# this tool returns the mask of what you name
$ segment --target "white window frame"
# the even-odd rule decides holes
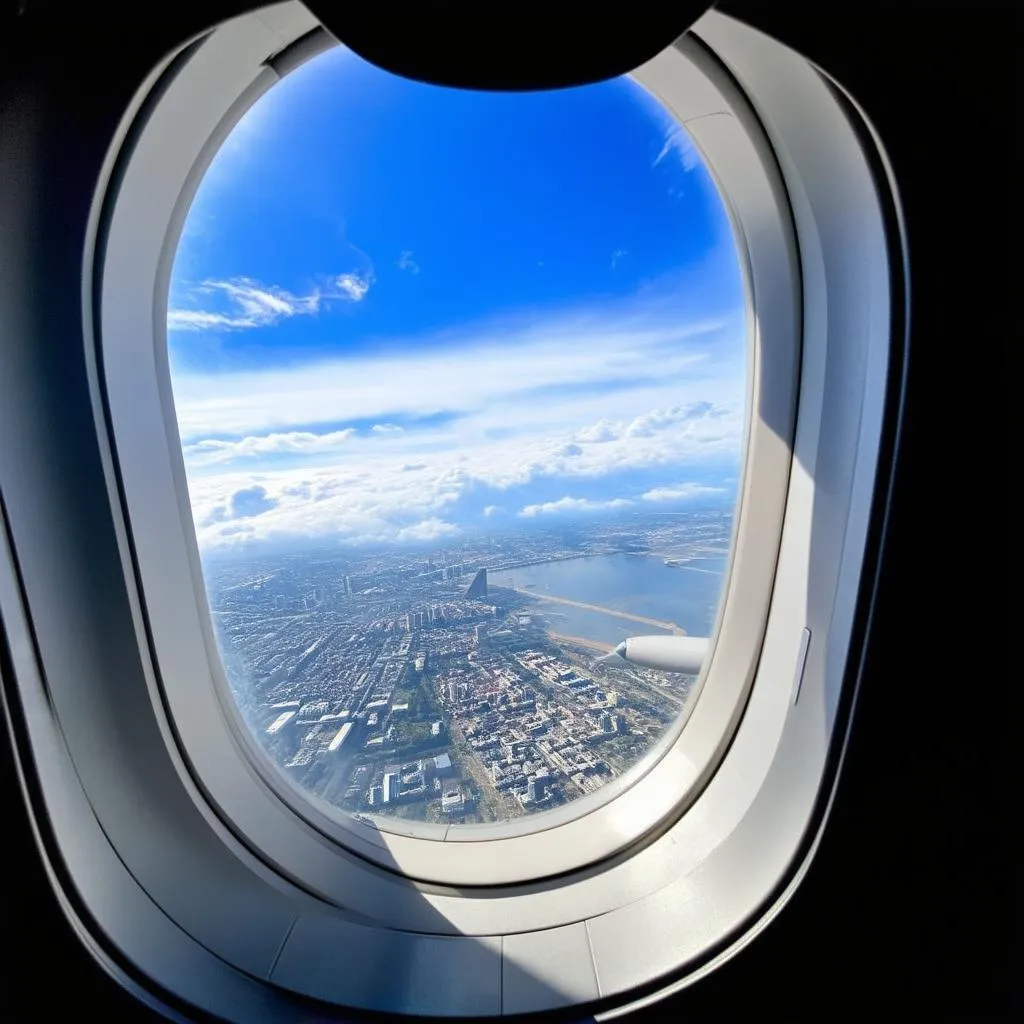
[[[104,628],[97,609],[76,605],[48,561],[87,566],[91,553],[53,543],[59,526],[33,520],[31,499],[46,495],[48,467],[13,450],[3,466],[6,530],[0,561],[0,598],[25,728],[49,819],[79,898],[108,942],[163,988],[230,1020],[289,1019],[273,993],[289,992],[350,1007],[443,1016],[481,1016],[591,1004],[614,1014],[637,988],[692,974],[711,948],[735,948],[794,872],[808,828],[820,826],[819,795],[834,734],[871,514],[886,394],[891,315],[888,237],[875,181],[859,139],[822,77],[798,56],[753,30],[712,11],[668,59],[651,62],[638,76],[684,123],[722,183],[749,258],[755,316],[762,334],[790,307],[792,355],[802,338],[795,435],[752,440],[729,594],[709,679],[677,744],[628,790],[584,817],[530,836],[441,843],[376,833],[335,843],[337,822],[303,813],[259,771],[216,694],[201,583],[173,413],[160,391],[169,237],[176,237],[186,195],[204,169],[192,156],[169,203],[150,193],[156,224],[126,202],[133,167],[153,186],[178,158],[174,134],[149,135],[162,107],[144,102],[158,72],[127,114],[97,199],[83,277],[83,311],[90,357],[94,408],[132,628]],[[209,146],[287,66],[315,51],[314,22],[304,8],[288,2],[225,24],[160,84],[163,99],[202,67],[207,88],[190,118],[212,117]],[[743,205],[746,187],[728,168],[752,147],[769,182],[772,172],[748,134],[729,134],[750,103],[770,144],[788,203]],[[570,865],[548,850],[544,880],[524,884],[517,865],[479,855],[483,846],[545,842],[545,834],[573,827],[582,838]],[[751,663],[740,658],[745,643],[725,632],[747,562],[770,567],[771,598],[751,588],[746,623],[759,622]],[[792,279],[765,266],[767,290],[759,286],[759,241],[775,237],[778,266],[787,262],[787,213],[799,248],[800,331]],[[745,540],[752,494],[770,510],[775,488],[782,519]],[[422,845],[442,847],[444,855],[415,882],[407,874]],[[209,701],[202,716],[175,704],[190,678]],[[674,77],[684,65],[702,70],[681,112]],[[785,354],[778,363],[756,362],[759,400],[786,392],[765,387],[765,374],[785,371]],[[706,756],[689,763],[675,753],[686,737],[702,737]],[[114,675],[98,671],[100,642],[119,655]],[[144,503],[142,480],[160,482],[160,507]],[[714,709],[720,693],[727,707],[706,730],[697,717]],[[729,691],[722,658],[740,659]],[[778,455],[789,475],[768,472]],[[9,727],[21,728],[5,697]]]
[[[716,638],[686,717],[641,765],[596,792],[546,814],[472,828],[395,820],[374,824],[333,809],[288,779],[258,745],[233,702],[213,632],[194,529],[172,396],[164,325],[169,278],[183,221],[201,176],[238,117],[275,78],[264,66],[266,43],[254,41],[245,21],[220,30],[169,85],[139,136],[120,180],[106,239],[100,324],[100,342],[111,426],[129,522],[147,524],[131,538],[161,692],[186,757],[224,815],[296,877],[339,876],[335,863],[317,871],[308,861],[331,847],[299,838],[282,805],[305,819],[319,832],[367,859],[429,884],[464,886],[521,884],[582,869],[614,856],[680,815],[707,782],[732,736],[757,666],[774,577],[789,477],[799,341],[797,265],[783,189],[766,142],[758,146],[756,124],[727,83],[720,89],[701,67],[701,50],[688,41],[666,51],[634,74],[688,130],[718,179],[733,223],[745,287],[748,328],[748,408],[752,407],[734,534],[734,556]],[[319,891],[340,904],[345,898],[336,885]],[[364,894],[368,906],[377,899],[370,885]]]

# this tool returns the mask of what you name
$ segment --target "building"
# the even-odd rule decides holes
[[[539,773],[535,776],[530,778],[528,782],[526,795],[529,802],[539,802],[543,800],[546,793],[546,785],[549,780],[548,775]]]
[[[434,770],[437,774],[443,776],[452,773],[452,763],[449,754],[445,753],[432,758]]]
[[[486,626],[483,624],[477,624],[474,628],[474,641],[477,646],[485,646],[487,639],[487,635]]]
[[[396,802],[400,792],[400,775],[396,772],[387,772],[383,778],[383,803],[387,804]]]
[[[461,812],[464,807],[464,799],[460,788],[456,788],[442,794],[442,813],[447,814],[452,814]]]
[[[488,597],[487,569],[478,570],[466,592],[465,597],[472,600],[480,600]]]
[[[330,703],[326,700],[320,699],[307,702],[300,709],[298,713],[299,719],[306,722],[319,721],[321,716],[330,712]]]
[[[271,724],[266,730],[267,735],[274,735],[279,732],[289,722],[294,718],[297,712],[294,710],[289,710],[283,712],[275,718]]]
[[[328,752],[333,753],[337,752],[342,746],[347,738],[353,727],[353,723],[347,721],[339,730],[330,742],[328,746]]]
[[[290,761],[283,766],[287,769],[303,769],[309,766],[315,758],[317,753],[316,748],[303,746],[299,750]]]

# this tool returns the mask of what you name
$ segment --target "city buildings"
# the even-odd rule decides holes
[[[729,516],[697,516],[669,523],[654,517],[631,530],[598,523],[570,545],[556,532],[527,531],[432,552],[428,558],[398,549],[355,558],[301,554],[240,558],[210,563],[208,589],[228,680],[239,707],[270,757],[302,786],[345,811],[412,820],[464,823],[502,820],[566,803],[595,790],[636,763],[680,713],[692,681],[639,670],[616,659],[598,659],[606,647],[561,634],[565,605],[510,585],[512,573],[571,559],[612,557],[618,550],[649,547],[651,566],[679,581],[691,574],[664,567],[664,557],[687,558],[728,552]],[[616,598],[587,595],[588,606]]]

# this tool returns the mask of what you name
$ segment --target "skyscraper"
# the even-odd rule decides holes
[[[487,568],[478,570],[466,592],[466,599],[482,599],[486,598],[488,594],[487,573]]]

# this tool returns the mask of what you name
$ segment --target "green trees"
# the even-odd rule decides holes
[[[411,758],[417,753],[427,748],[437,740],[432,737],[430,722],[419,722],[409,719],[395,723],[394,730],[391,740],[395,755],[405,758]]]

